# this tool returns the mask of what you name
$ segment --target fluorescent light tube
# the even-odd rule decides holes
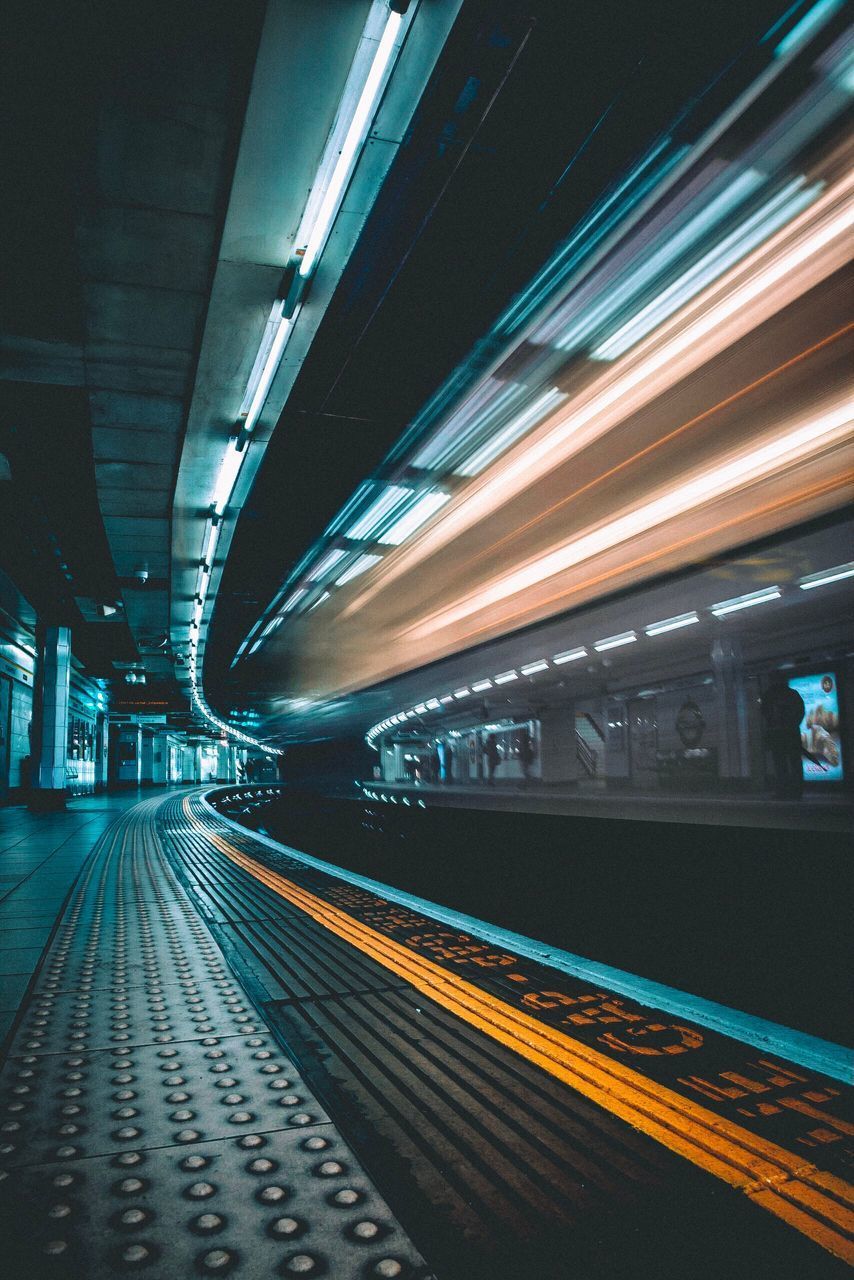
[[[324,591],[321,595],[309,608],[308,612],[311,612],[324,602],[330,595],[330,591]]]
[[[474,683],[471,687],[473,693],[476,693],[484,691],[492,687],[492,681],[488,679],[484,679]]]
[[[293,322],[293,317],[289,320],[282,316],[283,302],[277,299],[273,304],[252,369],[239,413],[243,426],[248,432],[253,429],[265,400]]]
[[[518,674],[514,669],[497,675],[493,678],[496,685],[501,685],[515,680],[519,678]]]
[[[637,634],[633,631],[629,631],[615,636],[605,638],[595,643],[593,647],[597,652],[601,652],[628,644],[637,640]]]
[[[557,654],[552,657],[552,662],[556,665],[560,665],[580,659],[589,655],[587,649],[582,646],[574,649]]]
[[[523,665],[519,668],[523,675],[531,675],[547,669],[549,665],[547,661],[543,659],[527,664]]]
[[[335,586],[341,586],[363,573],[381,560],[382,556],[366,553],[355,560],[335,582]]]
[[[426,706],[428,710],[434,710],[439,708],[441,704],[439,698],[431,698],[426,701]]]
[[[450,500],[450,494],[440,491],[432,491],[422,495],[390,528],[380,535],[380,540],[385,544],[397,546],[401,544],[428,520],[446,503]]]
[[[462,699],[470,695],[471,690],[467,687],[464,687],[454,692],[453,697],[456,699]]]
[[[854,576],[854,562],[850,562],[801,579],[798,585],[801,590],[808,590],[837,581]]]
[[[246,450],[238,451],[234,439],[229,444],[224,455],[211,504],[216,515],[221,517],[230,499]]]
[[[650,625],[644,628],[646,636],[651,637],[688,626],[699,622],[699,615],[695,612],[685,613]]]
[[[217,543],[219,535],[219,525],[215,524],[211,521],[208,527],[206,538],[204,554],[204,561],[210,567],[212,567]]]
[[[777,586],[728,600],[712,606],[710,611],[716,616],[724,616],[730,613],[765,603],[781,597],[781,591]]]
[[[425,704],[420,704],[414,708],[416,714],[421,715],[425,714],[427,709]]]
[[[324,247],[330,230],[340,207],[346,187],[355,167],[358,151],[367,135],[380,95],[389,74],[402,15],[389,11],[386,22],[342,144],[333,133],[329,145],[334,148],[340,145],[337,159],[319,208],[314,214],[310,205],[305,214],[314,218],[301,258],[299,273],[303,278],[310,275]],[[349,82],[345,89],[345,99],[350,88]],[[351,77],[356,69],[354,60]],[[325,167],[322,160],[321,170]]]

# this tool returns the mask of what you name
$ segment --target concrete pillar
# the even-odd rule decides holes
[[[750,778],[747,693],[740,642],[735,638],[720,636],[712,643],[711,656],[715,682],[715,698],[718,722],[718,749],[719,775],[720,779],[743,780]]]
[[[37,666],[33,726],[34,730],[33,791],[30,803],[33,809],[61,809],[65,805],[71,646],[70,628],[63,626],[47,626],[40,629],[40,642]]]
[[[140,777],[140,784],[144,786],[152,786],[154,781],[154,746],[155,742],[154,735],[143,728],[141,738]]]
[[[152,782],[156,785],[164,785],[168,782],[169,766],[169,739],[164,733],[158,733],[152,737],[153,753]]]
[[[106,789],[108,777],[108,733],[106,717],[104,712],[97,712],[94,742],[94,792],[100,792]]]
[[[216,777],[217,782],[227,783],[233,780],[232,765],[232,751],[229,744],[217,744],[217,754]]]
[[[573,707],[539,710],[540,729],[540,775],[543,782],[552,784],[577,781],[578,767],[575,734],[575,716]],[[536,761],[531,770],[532,777],[536,774]]]

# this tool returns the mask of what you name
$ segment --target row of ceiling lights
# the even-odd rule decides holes
[[[390,729],[396,729],[408,721],[432,712],[440,712],[454,703],[515,681],[522,677],[532,677],[542,672],[588,657],[590,648],[601,653],[636,642],[639,638],[638,632],[632,629],[594,641],[589,647],[581,645],[555,654],[549,659],[541,658],[488,678],[481,678],[465,686],[437,697],[432,697],[406,710],[397,713],[372,726],[366,735],[366,742],[375,749],[375,739]],[[740,611],[770,602],[782,596],[780,586],[773,586],[716,603],[704,611],[718,618],[723,618]],[[797,583],[800,590],[806,591],[854,576],[854,561],[801,578]],[[701,622],[701,611],[693,610],[644,626],[641,630],[650,638]]]
[[[206,703],[199,678],[199,639],[221,523],[234,491],[252,431],[258,421],[314,271],[323,252],[403,39],[409,0],[374,0],[352,63],[333,125],[296,235],[294,252],[279,291],[283,296],[274,302],[245,392],[235,430],[226,447],[206,521],[189,634],[188,664],[193,706],[202,717],[235,740],[277,755],[281,752],[240,731],[216,716]]]

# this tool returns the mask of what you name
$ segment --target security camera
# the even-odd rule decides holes
[[[149,573],[147,568],[140,568],[134,571],[134,578],[142,585],[146,583],[149,577]]]

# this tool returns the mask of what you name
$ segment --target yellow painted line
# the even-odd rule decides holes
[[[751,1201],[780,1218],[836,1256],[854,1264],[854,1186],[823,1171],[801,1157],[745,1129],[517,1009],[378,932],[243,853],[197,819],[185,797],[184,812],[190,821],[224,856],[338,936],[483,1033],[507,1047],[664,1146],[746,1194]]]

